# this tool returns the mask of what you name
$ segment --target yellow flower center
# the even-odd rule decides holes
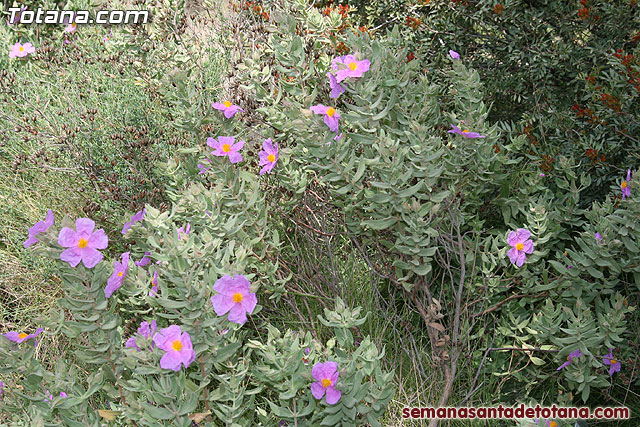
[[[618,363],[617,360],[613,359],[611,359],[610,362],[612,365]]]
[[[461,131],[464,133],[468,133],[471,131],[464,129],[466,130]]]
[[[234,293],[232,297],[232,301],[235,303],[240,303],[243,301],[243,297],[244,298],[242,294],[238,292],[239,293]]]
[[[20,52],[23,52],[24,51],[24,47],[21,46],[19,49]]]
[[[274,154],[269,154],[267,158],[268,161],[270,162],[274,162],[275,160],[276,159]]]
[[[224,101],[223,104],[226,108],[229,108],[232,104],[232,103],[228,101]]]
[[[86,248],[88,244],[88,240],[83,238],[81,238],[80,240],[79,238],[78,244],[77,244],[79,248]]]
[[[518,251],[522,251],[524,248],[524,247],[523,243],[517,243],[515,246]]]
[[[333,117],[336,111],[333,107],[329,107],[326,112],[327,116],[332,117]]]
[[[18,336],[19,339],[23,339],[29,335],[25,333],[20,333]]]
[[[623,189],[627,187],[628,185],[626,181],[623,181],[621,185],[621,189],[622,187]]]
[[[76,28],[76,24],[74,23],[71,24],[72,28]]]
[[[172,343],[172,349],[176,351],[181,351],[181,350],[183,346],[182,342],[179,340],[174,340]]]
[[[123,276],[123,272],[119,272],[117,275],[117,276],[122,277]]]
[[[353,71],[355,71],[357,69],[357,65],[356,62],[352,62],[348,64],[349,69]]]
[[[330,386],[332,382],[330,379],[325,378],[321,380],[321,385],[322,383],[323,388],[326,388]]]
[[[222,151],[226,153],[230,152],[231,147],[230,144],[223,144]]]
[[[549,424],[550,427],[556,427],[558,426],[557,422],[553,421],[552,420]]]

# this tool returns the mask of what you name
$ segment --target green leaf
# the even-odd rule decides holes
[[[390,227],[396,223],[397,221],[396,217],[387,217],[389,218],[374,220],[366,220],[361,223],[369,227],[374,230],[382,230]]]

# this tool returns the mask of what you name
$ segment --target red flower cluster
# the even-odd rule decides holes
[[[523,134],[527,135],[527,137],[532,145],[536,147],[537,147],[538,143],[538,142],[534,135],[530,134],[533,129],[533,125],[529,124],[523,129]]]
[[[339,54],[344,55],[348,53],[349,51],[349,49],[342,41],[338,42],[336,46],[336,50]]]
[[[544,172],[549,172],[553,170],[553,164],[555,160],[552,156],[542,155],[542,164],[538,167]]]
[[[599,162],[603,162],[607,159],[606,158],[603,154],[599,154],[598,150],[593,148],[586,149],[585,156],[592,160],[594,164]]]
[[[588,0],[580,0],[580,3],[583,7],[578,10],[577,15],[584,21],[585,21],[590,18],[591,18],[594,23],[597,23],[600,19],[598,15],[593,15],[591,14],[591,10],[588,6]]]
[[[498,14],[499,15],[503,12],[504,8],[504,6],[500,4],[496,4],[494,7],[494,13]]]
[[[344,20],[346,18],[348,14],[350,9],[349,5],[338,5],[337,8],[338,12]],[[327,7],[323,10],[323,14],[328,16],[336,8],[332,7]]]
[[[632,68],[634,58],[632,54],[624,55],[623,50],[618,48],[615,54],[614,52],[615,57],[622,60],[621,62],[623,66],[625,66],[628,79],[627,80],[628,83],[634,86],[636,90],[640,91],[640,73]]]
[[[269,21],[270,15],[264,11],[261,5],[256,2],[250,1],[246,1],[241,4],[239,3],[231,2],[231,7],[232,5],[234,11],[246,10],[251,10],[257,15],[264,19],[265,21]]]
[[[589,123],[595,123],[598,119],[598,118],[591,109],[581,107],[579,104],[575,104],[572,108],[572,109],[576,114],[578,118],[588,118]]]
[[[416,18],[410,17],[408,16],[406,20],[406,24],[415,30],[420,26],[421,22],[421,20]]]
[[[407,63],[415,59],[415,56],[413,52],[408,52],[410,53],[406,55],[406,61]]]
[[[603,104],[606,107],[613,110],[619,114],[621,114],[621,110],[620,101],[614,96],[610,94],[606,93],[602,93],[600,96],[600,100]]]

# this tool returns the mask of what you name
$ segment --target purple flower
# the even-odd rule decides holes
[[[336,108],[325,106],[320,104],[315,106],[310,107],[310,110],[315,113],[324,115],[324,121],[331,131],[337,133],[338,131],[340,115],[335,109]]]
[[[569,365],[574,358],[578,358],[583,356],[583,353],[578,349],[573,352],[569,354],[567,358],[567,362],[563,363],[560,367],[557,368],[557,370],[560,370]]]
[[[225,117],[230,118],[234,117],[237,112],[240,111],[244,112],[244,110],[238,106],[233,104],[228,101],[221,102],[223,103],[216,102],[212,104],[213,108],[218,110],[223,111]]]
[[[72,22],[68,24],[64,31],[66,33],[72,33],[76,32],[77,28],[77,24],[74,22]]]
[[[103,38],[103,42],[106,44],[110,39],[112,35],[112,31],[108,32],[110,33],[104,35]]]
[[[323,364],[319,362],[312,369],[312,376],[316,381],[311,386],[312,395],[317,399],[322,399],[326,392],[326,400],[327,404],[332,405],[338,402],[341,396],[341,391],[334,389],[339,375],[336,362],[329,361]]]
[[[567,269],[571,269],[574,267],[571,265],[567,265]]]
[[[329,72],[328,71],[327,75],[329,78],[330,85],[331,91],[330,97],[334,99],[337,99],[340,95],[346,91],[347,90],[343,86],[338,83],[335,75]]]
[[[244,324],[247,320],[247,313],[251,314],[257,304],[257,299],[256,294],[250,291],[250,283],[243,274],[235,276],[225,275],[216,281],[213,288],[217,293],[211,299],[215,311],[218,316],[222,316],[229,312],[228,320],[233,323]]]
[[[2,394],[4,389],[4,385],[3,381],[0,381],[0,400],[2,400]]]
[[[516,267],[521,267],[524,263],[526,259],[526,254],[531,254],[534,249],[533,241],[529,238],[531,234],[528,230],[520,228],[515,231],[511,231],[507,239],[507,243],[513,248],[508,251],[508,255],[511,263],[516,265]]]
[[[540,177],[544,177],[547,175],[543,173],[540,173],[539,175]]]
[[[37,345],[37,340],[35,337],[39,335],[43,330],[43,328],[37,328],[35,332],[31,334],[22,333],[14,332],[10,332],[3,334],[6,338],[17,343],[21,343],[29,339],[34,338],[34,347]]]
[[[37,234],[46,232],[54,223],[54,216],[52,210],[48,209],[46,216],[44,221],[39,221],[28,230],[29,237],[24,243],[24,247],[26,248],[38,242],[38,239],[35,237]]]
[[[13,45],[9,54],[9,58],[20,57],[24,57],[31,53],[35,52],[35,48],[32,44],[28,42],[23,45],[18,42]]]
[[[146,208],[143,208],[143,209],[132,216],[129,222],[125,223],[122,230],[122,234],[126,234],[126,233],[131,227],[134,223],[138,222],[143,220],[146,212]]]
[[[145,321],[143,321],[137,331],[137,335],[142,338],[147,339],[152,339],[157,331],[157,325],[155,320],[152,320],[151,324]],[[136,337],[132,335],[126,342],[125,346],[128,348],[136,348],[138,352],[140,350],[136,342]],[[152,347],[156,345],[152,341]]]
[[[75,267],[79,264],[81,260],[86,268],[92,268],[102,260],[103,256],[97,249],[105,249],[108,245],[108,238],[102,229],[94,231],[95,223],[91,219],[85,218],[80,218],[76,220],[76,230],[66,227],[62,228],[58,237],[58,244],[64,248],[68,248],[61,253],[60,258],[63,261],[68,262],[71,267]]]
[[[455,60],[459,60],[460,58],[460,54],[452,50],[449,50],[449,54],[451,58]]]
[[[149,296],[157,296],[158,290],[158,274],[156,270],[154,270],[153,276],[151,282],[152,287],[149,293]]]
[[[21,16],[23,11],[27,10],[27,6],[23,6],[17,13],[13,20],[8,20],[8,25],[13,25],[17,23],[20,23]]]
[[[217,140],[211,137],[207,138],[207,145],[215,149],[211,154],[218,156],[228,156],[231,164],[233,164],[242,161],[242,155],[238,152],[242,148],[246,141],[240,141],[235,143],[235,137],[224,137],[220,136]]]
[[[167,369],[175,371],[179,371],[182,364],[186,369],[195,359],[195,353],[193,349],[189,334],[186,332],[183,333],[178,325],[171,325],[154,335],[153,340],[158,348],[166,352],[162,357],[160,361],[160,365],[163,369]]]
[[[259,157],[260,159],[259,166],[263,166],[260,172],[260,176],[267,172],[271,172],[277,162],[279,153],[278,148],[277,142],[273,143],[270,137],[263,142],[262,148],[263,150],[259,152]]]
[[[348,55],[341,57],[341,61],[336,61],[337,64],[343,64],[346,68],[339,69],[336,74],[336,82],[339,83],[349,77],[354,78],[361,77],[365,72],[369,71],[370,67],[370,61],[368,60],[357,61],[354,55]]]
[[[197,167],[200,169],[199,174],[203,174],[207,172],[210,168],[211,167],[207,167],[201,164],[197,164]]]
[[[53,394],[50,393],[49,390],[46,390],[45,396],[49,396],[47,397],[49,398],[45,397],[44,400],[45,402],[52,401],[54,400]],[[66,398],[69,396],[64,392],[60,392],[59,396],[61,397],[59,398]]]
[[[151,259],[147,257],[151,253],[145,251],[144,255],[139,261],[135,261],[134,264],[139,267],[143,267],[147,265],[151,262]]]
[[[622,195],[622,199],[624,200],[628,197],[630,197],[630,189],[629,185],[628,185],[631,178],[631,173],[630,168],[627,172],[626,180],[624,180],[621,184]]]
[[[610,366],[609,373],[611,377],[615,372],[619,372],[621,368],[621,364],[620,363],[617,359],[613,358],[612,350],[614,349],[610,348],[609,349],[609,353],[603,357],[603,363]]]
[[[595,233],[595,238],[597,241],[601,241],[603,239],[602,235],[598,232]]]
[[[114,272],[108,280],[107,285],[105,288],[105,297],[108,298],[117,290],[122,286],[124,278],[126,277],[128,269],[129,257],[130,252],[126,252],[121,255],[121,262],[114,261]]]
[[[485,136],[481,135],[480,134],[476,132],[472,132],[466,129],[462,130],[453,124],[451,125],[453,129],[448,131],[448,133],[454,133],[462,136],[466,138],[485,138]]]
[[[190,233],[190,223],[187,223],[186,228],[181,227],[177,229],[178,239],[181,239],[181,233],[188,236]]]

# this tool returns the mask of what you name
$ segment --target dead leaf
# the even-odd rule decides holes
[[[201,422],[203,420],[212,413],[210,412],[212,411],[208,411],[203,413],[199,413],[189,414],[188,417],[189,419],[197,423]]]
[[[122,411],[104,410],[100,410],[100,409],[97,411],[99,415],[109,421],[113,421],[118,416],[122,413]]]
[[[438,323],[437,323],[432,322],[428,324],[428,325],[433,328],[436,329],[441,332],[444,332],[445,329],[444,326]]]

